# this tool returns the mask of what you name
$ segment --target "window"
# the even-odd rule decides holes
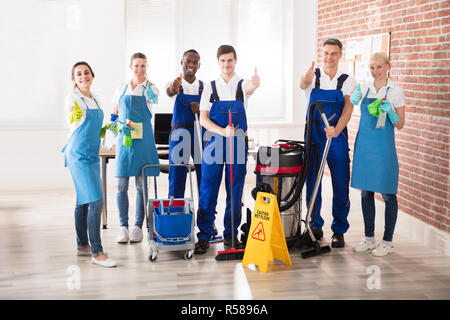
[[[148,72],[150,80],[156,83],[161,92],[157,112],[168,112],[172,110],[173,103],[164,92],[166,84],[174,79],[181,71],[180,62],[182,53],[189,49],[195,49],[201,54],[201,67],[196,75],[203,81],[210,81],[215,79],[221,74],[217,64],[216,51],[221,44],[231,44],[236,48],[238,60],[236,72],[240,77],[248,79],[253,75],[255,66],[261,78],[261,86],[250,100],[247,113],[249,123],[268,122],[286,122],[291,120],[292,108],[292,49],[293,45],[292,28],[293,0],[165,0],[127,0],[126,19],[127,58],[136,51],[147,54],[149,66]]]

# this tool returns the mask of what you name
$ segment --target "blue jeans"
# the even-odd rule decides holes
[[[116,196],[119,214],[120,226],[124,227],[128,227],[128,218],[129,200],[128,195],[129,177],[119,177],[118,179],[117,196]],[[144,205],[142,177],[137,175],[135,178],[135,183],[137,192],[136,197],[136,215],[135,226],[142,228],[143,223],[144,219]],[[147,190],[147,179],[144,179],[145,185]]]
[[[77,248],[82,249],[88,247],[90,242],[93,257],[103,253],[103,248],[102,248],[100,232],[101,216],[103,204],[103,200],[98,200],[96,201],[81,205],[76,205],[75,210],[75,225],[77,237]]]
[[[398,207],[397,199],[395,194],[382,194],[385,204],[385,227],[383,239],[385,241],[392,241],[396,222],[397,219]],[[374,237],[375,221],[375,209],[374,192],[362,190],[361,193],[361,199],[365,230],[365,237]]]

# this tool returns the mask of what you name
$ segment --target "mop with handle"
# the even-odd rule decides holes
[[[327,138],[321,162],[319,169],[310,201],[305,221],[306,228],[309,234],[313,244],[313,248],[304,252],[301,254],[304,259],[330,252],[331,248],[327,245],[321,247],[319,243],[314,235],[310,226],[310,221],[311,213],[314,207],[317,194],[318,190],[323,174],[327,156],[330,148],[332,138]],[[314,102],[326,127],[329,128],[330,126],[323,109],[322,105],[318,102]],[[311,104],[310,108],[313,106]]]
[[[231,202],[231,218],[232,244],[230,250],[219,251],[215,258],[217,261],[240,260],[242,260],[244,255],[245,249],[236,249],[234,239],[235,241],[234,228],[234,214],[233,191],[233,140],[233,136],[229,137],[230,145],[230,180]],[[229,126],[231,127],[233,126],[232,121],[232,117],[231,106],[229,106],[228,109],[229,122]]]
[[[200,161],[202,161],[202,148],[203,150],[202,143],[202,130],[200,124],[199,118],[197,113],[194,113],[195,117],[197,136],[199,145],[200,155]],[[223,241],[223,237],[217,235],[217,230],[215,226],[214,227],[214,233],[209,240],[210,243],[216,243],[221,242]],[[198,181],[198,184],[200,184],[200,181]]]

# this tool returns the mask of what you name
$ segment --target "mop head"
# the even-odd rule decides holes
[[[242,260],[244,256],[245,249],[239,249],[231,248],[230,250],[218,251],[218,253],[216,257],[215,258],[216,261],[221,261],[238,260]]]
[[[314,247],[314,248],[310,250],[301,253],[301,254],[304,259],[316,256],[330,252],[331,250],[330,246],[326,245],[326,246],[321,247],[317,241],[315,241],[314,243],[313,241]]]

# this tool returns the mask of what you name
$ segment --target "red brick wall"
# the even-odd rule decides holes
[[[400,170],[398,195],[399,209],[440,229],[450,232],[449,208],[450,204],[449,166],[450,106],[450,1],[438,0],[365,0],[361,1],[347,0],[318,0],[317,46],[317,60],[320,64],[323,40],[333,37],[342,40],[374,34],[391,33],[391,44],[390,55],[392,68],[391,79],[404,89],[406,97],[406,119],[405,126],[401,131],[396,130],[396,143]],[[359,125],[359,114],[353,114],[349,127],[351,152],[353,152],[354,140]]]

